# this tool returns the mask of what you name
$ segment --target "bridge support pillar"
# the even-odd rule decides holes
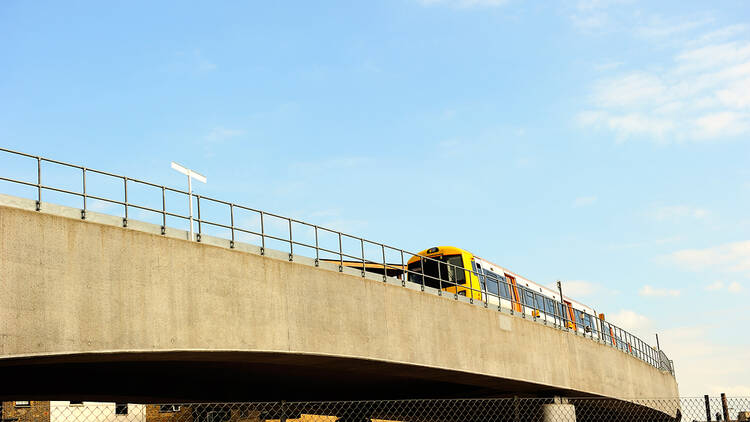
[[[569,403],[566,398],[559,397],[555,397],[553,404],[546,404],[542,405],[542,416],[541,420],[544,422],[576,422],[575,406]]]

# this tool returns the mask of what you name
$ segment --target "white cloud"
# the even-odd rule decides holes
[[[676,219],[690,218],[695,219],[702,219],[708,215],[708,211],[704,209],[682,205],[675,205],[671,206],[658,206],[649,212],[651,217],[658,221],[672,221]]]
[[[594,204],[597,200],[597,196],[587,196],[583,197],[579,197],[574,200],[574,202],[573,206],[576,207],[582,207]]]
[[[616,69],[622,66],[625,63],[622,61],[607,61],[609,62],[604,62],[594,65],[595,70],[600,71],[607,71]]]
[[[240,136],[246,133],[244,130],[230,129],[223,127],[219,126],[212,129],[204,138],[206,140],[210,142],[219,142]]]
[[[705,287],[705,290],[710,291],[717,291],[723,289],[724,285],[724,283],[720,281],[715,281],[717,282],[712,283]]]
[[[705,34],[693,41],[696,44],[702,44],[722,42],[747,32],[749,26],[740,24],[735,24],[712,31]]]
[[[724,341],[718,342],[712,335],[718,327],[709,325],[687,326],[658,331],[662,350],[674,361],[681,397],[696,397],[704,394],[717,395],[724,392],[731,396],[738,396],[747,395],[750,391],[750,383],[741,384],[742,380],[750,380],[750,365],[746,365],[750,360],[750,348],[745,344],[728,344]]]
[[[635,29],[636,34],[645,38],[660,38],[673,37],[706,25],[714,20],[710,18],[705,18],[689,20],[666,20],[658,15],[650,18],[648,23],[640,26]]]
[[[596,32],[605,31],[615,26],[613,22],[618,19],[612,15],[617,15],[616,7],[625,4],[632,3],[632,0],[579,0],[573,7],[569,17],[573,25],[580,30],[584,32]]]
[[[658,142],[709,141],[750,135],[750,40],[744,39],[726,40],[744,34],[746,27],[734,25],[713,30],[693,37],[691,41],[683,42],[669,54],[666,64],[648,66],[628,71],[612,71],[592,84],[588,109],[579,112],[576,119],[581,127],[614,132],[617,141],[621,142],[634,138],[643,138]],[[681,21],[673,25],[655,25],[653,29],[638,29],[640,36],[671,38],[670,34],[690,32],[696,28],[705,26],[710,20]]]
[[[623,309],[616,313],[611,314],[607,316],[607,320],[619,327],[637,336],[645,341],[650,338],[654,330],[653,324],[649,318],[630,310]]]
[[[712,283],[705,287],[705,291],[722,291],[726,286],[726,290],[731,293],[739,293],[743,291],[743,287],[740,283],[736,282],[732,282],[727,285],[721,281],[717,281]]]
[[[750,277],[750,241],[742,241],[738,242],[733,242],[708,248],[700,249],[690,249],[680,250],[667,255],[662,258],[664,261],[681,266],[693,271],[700,271],[707,270],[737,273]]]
[[[619,292],[608,289],[600,284],[581,280],[572,280],[568,281],[562,281],[562,285],[563,295],[574,298],[582,298],[600,296],[604,294],[609,295],[617,295]],[[546,285],[547,287],[557,292],[557,287],[556,283],[550,283]]]
[[[659,288],[655,288],[649,285],[645,285],[638,291],[639,295],[647,297],[676,297],[680,295],[680,290],[673,289]]]
[[[442,4],[451,6],[464,8],[469,7],[493,7],[505,5],[510,0],[419,0],[417,1],[423,5],[428,6]]]

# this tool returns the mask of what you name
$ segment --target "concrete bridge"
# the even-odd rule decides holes
[[[241,244],[230,250],[226,242],[204,236],[201,243],[188,241],[187,233],[131,220],[124,229],[121,218],[88,212],[84,221],[79,210],[45,203],[38,212],[34,201],[0,195],[0,397],[24,399],[78,398],[140,402],[172,400],[286,400],[533,396],[593,396],[627,399],[679,396],[675,377],[607,344],[528,319],[420,291],[419,286],[368,274],[363,278],[358,271],[322,263],[316,268],[312,259],[297,257],[290,263],[288,254]]]

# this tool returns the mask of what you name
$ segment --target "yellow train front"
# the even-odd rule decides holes
[[[466,251],[455,247],[445,246],[439,246],[422,251],[408,260],[407,265],[407,280],[419,284],[452,293],[472,298],[476,300],[482,300],[482,291],[479,278],[471,271],[473,255]]]

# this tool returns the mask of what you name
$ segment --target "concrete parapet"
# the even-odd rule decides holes
[[[371,390],[419,395],[414,390],[432,388],[455,395],[529,393],[606,396],[618,398],[673,397],[679,395],[674,377],[612,347],[538,322],[420,291],[409,283],[405,289],[399,280],[368,274],[363,278],[358,270],[316,267],[312,259],[299,256],[290,263],[288,254],[267,249],[262,257],[257,246],[238,244],[230,250],[227,241],[203,236],[201,243],[187,241],[187,233],[169,229],[163,236],[160,227],[130,220],[126,229],[119,218],[89,213],[85,222],[78,211],[44,204],[41,212],[31,210],[23,199],[11,204],[1,197],[6,206],[0,206],[0,364],[6,369],[42,364],[60,369],[68,362],[82,365],[109,362],[133,369],[140,362],[181,362],[186,364],[174,373],[210,363],[228,372],[258,377],[256,384],[282,388],[269,373],[273,367],[279,378],[309,383],[310,390],[320,389],[309,376],[327,376],[341,384],[338,392],[355,394],[354,386],[372,381]],[[413,387],[391,385],[398,380],[413,382]]]

